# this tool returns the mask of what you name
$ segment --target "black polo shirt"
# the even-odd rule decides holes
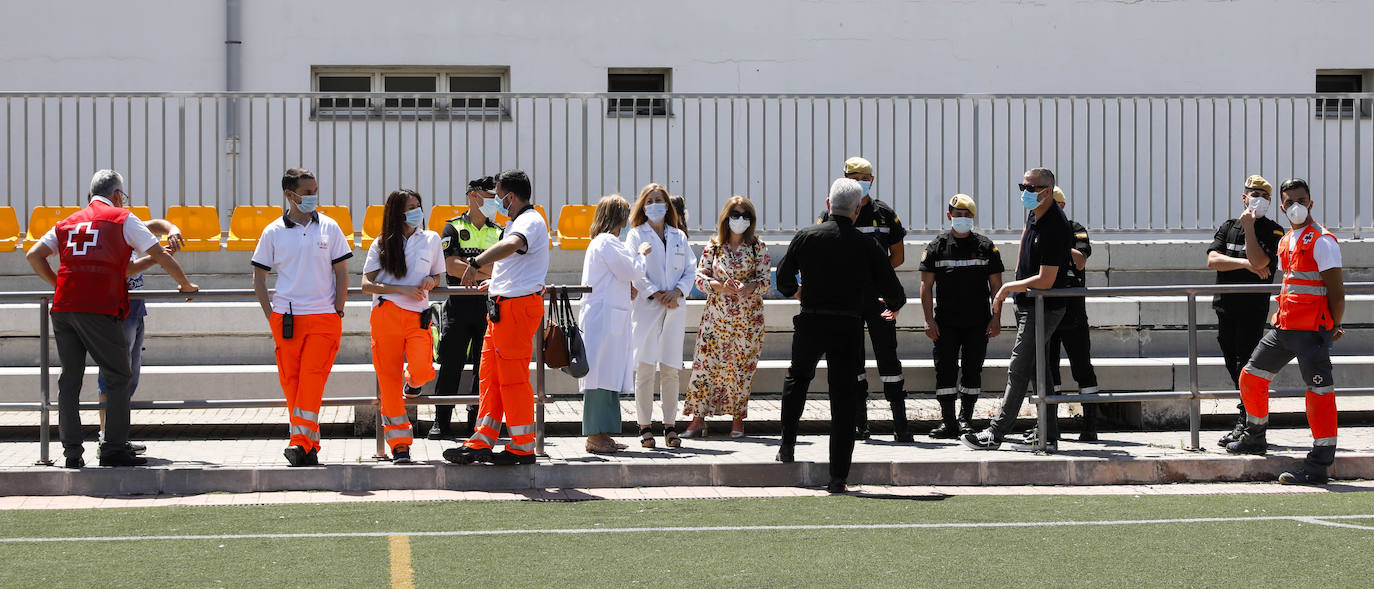
[[[922,253],[919,270],[934,274],[935,318],[940,325],[967,326],[986,325],[991,319],[991,294],[988,276],[1005,272],[999,250],[990,239],[975,232],[963,237],[956,237],[951,230],[933,239]]]
[[[1073,242],[1073,235],[1069,221],[1058,206],[1052,204],[1038,220],[1032,210],[1028,212],[1026,227],[1020,242],[1020,250],[1015,279],[1020,280],[1037,275],[1041,266],[1054,266],[1059,268],[1059,273],[1064,274],[1066,267],[1071,266],[1070,250]],[[1013,298],[1018,308],[1029,309],[1034,308],[1034,301],[1024,293],[1016,293]],[[1065,299],[1060,297],[1047,297],[1045,303],[1047,309],[1062,308],[1065,304]]]
[[[1269,258],[1270,277],[1262,280],[1257,274],[1245,269],[1217,272],[1216,284],[1272,284],[1278,267],[1277,245],[1286,231],[1283,227],[1269,217],[1261,217],[1254,220],[1255,238],[1261,249]],[[1216,251],[1226,256],[1243,259],[1247,257],[1245,229],[1237,219],[1231,219],[1224,222],[1218,229],[1208,251]],[[1237,304],[1268,308],[1270,295],[1262,293],[1234,293],[1219,295],[1213,298],[1213,306]]]

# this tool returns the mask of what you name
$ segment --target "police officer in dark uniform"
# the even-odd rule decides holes
[[[1272,283],[1278,262],[1278,245],[1285,232],[1285,228],[1267,216],[1272,196],[1272,186],[1261,175],[1250,175],[1245,182],[1241,199],[1245,209],[1239,217],[1225,221],[1218,229],[1208,250],[1207,266],[1217,271],[1217,284],[1239,284]],[[1218,340],[1227,370],[1238,388],[1241,371],[1262,338],[1267,325],[1270,295],[1262,293],[1230,293],[1213,297],[1213,306],[1218,318]],[[1245,425],[1246,413],[1242,402],[1238,405],[1239,415],[1233,430],[1222,437],[1218,442],[1222,447],[1237,440]]]
[[[936,394],[941,410],[942,423],[928,434],[933,438],[954,439],[961,433],[970,431],[974,407],[981,390],[981,375],[989,338],[1000,333],[1000,319],[992,316],[991,297],[1001,286],[1004,267],[999,251],[991,239],[972,231],[976,209],[975,201],[968,195],[957,194],[949,200],[947,213],[952,229],[930,241],[921,256],[921,304],[925,316],[927,336],[933,341],[936,378]],[[956,395],[961,404],[956,418]]]
[[[873,294],[868,300],[863,312],[864,322],[867,326],[885,396],[891,406],[894,426],[894,439],[899,442],[910,442],[914,439],[908,429],[905,405],[905,391],[901,364],[897,356],[896,322],[884,319],[883,312],[886,308],[879,294]],[[871,188],[874,177],[872,163],[858,156],[846,159],[843,168],[845,177],[858,181],[863,189],[862,205],[854,225],[858,231],[873,238],[888,257],[890,265],[895,269],[904,262],[904,239],[906,232],[894,210],[887,204],[872,197]],[[862,382],[864,392],[857,400],[855,425],[857,439],[867,439],[869,435],[866,410],[867,388],[866,375],[861,366],[859,377]],[[822,212],[817,222],[829,221],[829,212]]]
[[[1061,389],[1060,363],[1060,345],[1069,357],[1071,372],[1081,394],[1096,394],[1099,388],[1091,353],[1090,328],[1086,311],[1086,297],[1066,297],[1065,302],[1065,315],[1050,339],[1047,365],[1056,395]],[[1086,286],[1085,264],[1092,253],[1090,238],[1085,226],[1071,219],[1070,224],[1072,235],[1071,264],[1065,267],[1056,281],[1056,288],[1081,288]],[[1079,441],[1097,441],[1096,418],[1097,404],[1082,404],[1083,420]],[[1053,197],[1062,211],[1066,206],[1066,195],[1057,185],[1053,192]]]
[[[436,395],[457,395],[464,363],[472,363],[471,395],[478,395],[480,354],[487,323],[486,297],[476,296],[451,295],[444,304],[444,322],[439,344],[440,367],[434,389]],[[492,177],[471,180],[467,187],[468,210],[447,222],[442,231],[442,244],[446,261],[448,286],[461,286],[461,278],[467,267],[466,260],[483,252],[502,239],[503,230],[493,221],[498,207],[494,193],[495,183]],[[427,435],[430,440],[444,439],[454,434],[451,430],[452,405],[437,405],[435,411],[435,421]],[[476,416],[476,405],[467,405],[467,431],[472,431]],[[489,277],[489,267],[477,272],[484,278]]]

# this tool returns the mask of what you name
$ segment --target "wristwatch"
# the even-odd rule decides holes
[[[471,267],[475,270],[481,270],[482,265],[477,262],[476,256],[466,258],[465,262]]]

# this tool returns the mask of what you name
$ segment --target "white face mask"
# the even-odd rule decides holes
[[[742,235],[751,225],[751,220],[741,217],[739,218],[732,218],[728,220],[729,227],[733,233]]]
[[[1307,220],[1309,213],[1309,209],[1307,206],[1300,204],[1291,204],[1285,210],[1285,212],[1292,224],[1299,224],[1303,223]]]
[[[652,222],[657,223],[661,222],[665,219],[667,211],[667,203],[651,203],[644,206],[644,212],[647,218]]]
[[[1247,205],[1249,209],[1253,210],[1256,217],[1263,217],[1265,216],[1270,205],[1270,200],[1266,198],[1252,196],[1247,199]]]
[[[964,234],[970,233],[974,225],[974,219],[971,217],[952,217],[950,221],[952,229],[955,233]]]
[[[479,209],[484,216],[490,218],[494,217],[500,208],[500,205],[498,199],[492,198],[484,198],[482,205],[480,205]]]

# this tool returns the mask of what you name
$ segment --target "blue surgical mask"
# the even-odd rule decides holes
[[[506,216],[510,216],[510,212],[507,204],[504,198],[499,197],[495,199],[497,204],[499,213]]]
[[[424,220],[423,210],[420,208],[416,208],[405,211],[405,223],[412,228],[417,228],[421,226]]]
[[[1039,194],[1035,192],[1023,191],[1021,194],[1021,200],[1024,208],[1031,210],[1036,208],[1039,204]]]
[[[302,213],[310,213],[314,212],[319,203],[319,195],[298,195],[301,200],[297,207]]]
[[[870,191],[872,183],[871,181],[858,181],[862,189],[862,193],[861,198],[869,196]]]
[[[479,209],[483,215],[489,218],[493,217],[501,208],[498,199],[492,198],[484,198],[482,205],[480,205]]]
[[[951,217],[951,226],[954,232],[961,234],[966,234],[970,233],[974,225],[974,219],[971,217]]]
[[[652,203],[646,205],[644,208],[644,212],[650,221],[656,223],[662,222],[666,216],[667,206],[665,203]]]

